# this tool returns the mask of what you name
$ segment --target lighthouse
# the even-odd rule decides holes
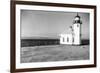
[[[80,45],[81,43],[81,25],[82,23],[81,18],[78,14],[77,12],[77,16],[75,16],[73,23],[72,27],[73,25],[73,31],[72,36],[73,34],[73,44],[76,45]]]
[[[70,33],[60,34],[60,44],[64,44],[75,45],[80,45],[81,43],[81,25],[82,23],[81,18],[78,14],[78,12],[73,21],[73,23],[71,27],[70,25],[70,30],[71,32]]]

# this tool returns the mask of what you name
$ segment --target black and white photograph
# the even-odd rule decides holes
[[[36,62],[44,62],[55,61],[59,61],[82,60],[88,60],[89,58],[89,35],[90,37],[89,32],[90,32],[89,29],[90,22],[89,21],[89,13],[73,12],[64,12],[48,11],[30,10],[21,10],[21,45],[21,63]]]
[[[81,68],[96,67],[96,6],[90,5],[85,5],[69,4],[53,3],[33,2],[27,2],[21,1],[23,2],[17,1],[16,2],[12,2],[11,15],[11,71],[14,72],[38,71],[47,70],[67,69],[77,68]]]

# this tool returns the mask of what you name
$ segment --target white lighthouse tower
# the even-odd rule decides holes
[[[81,18],[78,14],[77,12],[77,16],[75,16],[73,23],[73,24],[74,25],[70,26],[71,32],[70,34],[66,33],[64,34],[60,34],[60,44],[64,44],[75,45],[80,45],[81,43],[81,27],[82,21],[80,20]]]
[[[79,19],[81,19],[79,15],[78,16],[78,12],[76,17],[75,15],[75,18],[73,22],[73,37],[74,35],[73,40],[73,44],[76,45],[80,45],[81,43],[81,27],[82,21]]]

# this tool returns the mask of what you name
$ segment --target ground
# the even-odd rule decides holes
[[[89,45],[74,46],[68,45],[48,45],[46,46],[40,46],[26,47],[22,47],[21,50],[21,63],[25,63],[36,62],[41,62],[56,61],[61,61],[76,60],[85,60],[89,59]]]

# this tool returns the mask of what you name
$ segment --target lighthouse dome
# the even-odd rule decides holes
[[[77,12],[77,16],[75,16],[73,23],[73,24],[78,23],[82,24],[81,20],[79,19],[81,18],[78,14]]]
[[[80,17],[77,13],[77,17],[76,15],[74,20],[80,20]]]

